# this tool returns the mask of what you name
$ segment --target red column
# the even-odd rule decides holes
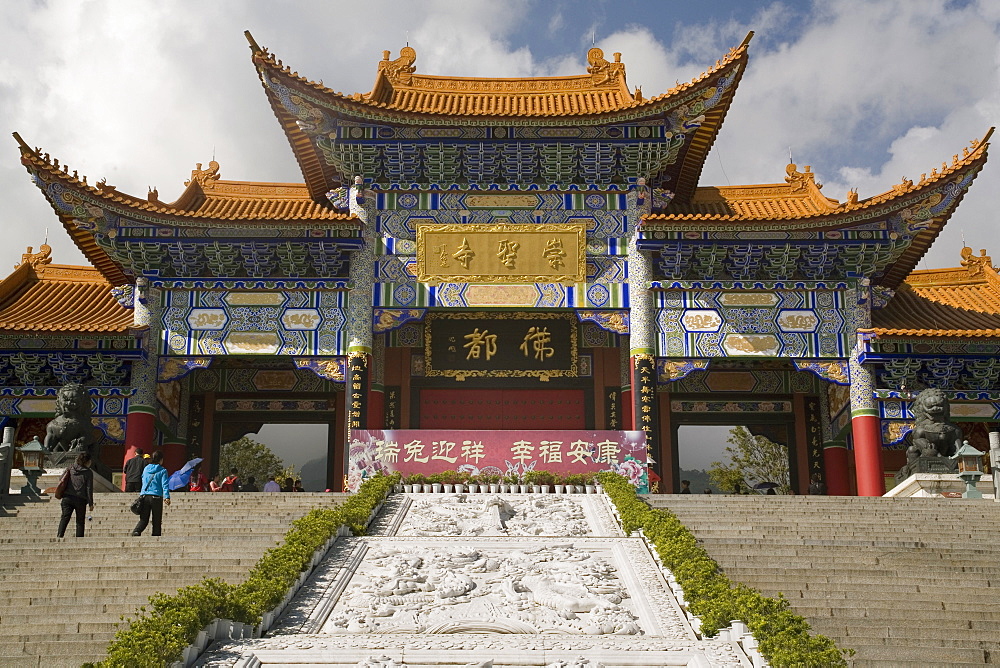
[[[884,496],[885,490],[881,452],[882,448],[880,421],[879,417],[875,415],[857,415],[851,418],[858,492],[858,496]]]
[[[842,496],[851,495],[848,448],[844,442],[829,442],[824,444],[824,472],[828,496]]]
[[[141,448],[146,453],[151,453],[155,434],[155,418],[153,414],[140,411],[128,413],[126,420],[125,453],[123,464],[134,456],[136,448]],[[122,489],[124,490],[125,482],[123,475],[122,480]]]
[[[385,399],[384,389],[377,390],[369,388],[368,397],[368,410],[366,427],[370,429],[380,429],[384,428],[385,422]]]
[[[162,447],[164,454],[164,459],[162,464],[167,470],[171,474],[181,468],[187,460],[185,443],[175,440],[164,442]]]

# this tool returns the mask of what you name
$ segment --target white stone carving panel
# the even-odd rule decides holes
[[[603,496],[542,494],[532,495],[488,494],[413,494],[408,496],[410,502],[400,525],[393,535],[422,537],[437,536],[558,536],[569,537],[622,535],[608,508]]]

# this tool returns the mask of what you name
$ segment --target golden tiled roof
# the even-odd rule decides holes
[[[132,311],[121,306],[110,293],[111,286],[96,268],[88,267],[51,264],[51,247],[42,244],[40,253],[32,253],[30,247],[13,273],[0,282],[0,331],[22,332],[123,333],[131,327],[133,319]]]
[[[486,124],[508,118],[532,118],[538,124],[558,127],[576,123],[600,124],[662,118],[668,114],[716,94],[716,86],[723,77],[733,77],[717,102],[699,118],[699,127],[688,137],[672,188],[679,198],[688,198],[696,187],[707,155],[727,113],[746,64],[752,32],[713,67],[687,83],[677,85],[659,96],[645,98],[640,91],[629,92],[618,53],[610,63],[600,49],[590,49],[588,74],[562,77],[530,78],[479,78],[415,75],[416,51],[406,46],[398,59],[390,61],[385,51],[373,88],[369,93],[344,94],[300,76],[259,45],[247,31],[255,66],[273,111],[286,134],[311,195],[317,199],[329,189],[346,183],[354,174],[339,173],[316,146],[308,130],[319,112],[306,103],[300,115],[289,110],[288,103],[319,102],[337,116],[365,124],[382,123],[450,125],[455,124]]]
[[[596,114],[627,108],[637,103],[636,97],[630,93],[625,80],[625,67],[620,61],[620,53],[614,54],[614,62],[608,62],[600,48],[592,48],[588,54],[589,67],[586,75],[540,78],[458,78],[415,74],[416,51],[409,46],[402,48],[399,58],[389,61],[389,51],[384,52],[375,84],[369,94],[355,98],[368,103],[400,111],[448,115],[531,116],[554,116]]]
[[[849,192],[845,202],[823,196],[810,166],[799,172],[795,164],[787,164],[785,183],[697,188],[689,201],[674,199],[664,211],[643,216],[644,225],[651,229],[670,228],[676,223],[690,221],[723,222],[747,221],[764,222],[775,221],[775,227],[788,227],[787,221],[800,221],[824,227],[836,223],[833,218],[892,203],[939,184],[964,171],[975,163],[985,160],[992,127],[983,139],[972,141],[969,147],[964,148],[961,156],[956,154],[950,164],[942,163],[940,172],[935,168],[929,174],[922,174],[918,183],[905,179],[888,191],[860,201],[855,191]],[[823,218],[831,218],[831,222],[815,221]]]
[[[620,53],[615,53],[612,61],[606,60],[602,49],[596,47],[589,49],[587,74],[561,77],[508,78],[450,77],[415,74],[416,50],[408,46],[400,50],[400,57],[390,61],[390,51],[384,51],[372,90],[368,93],[343,94],[299,76],[269,52],[260,47],[247,32],[257,67],[277,72],[310,90],[320,93],[328,100],[397,112],[451,116],[546,117],[585,116],[648,107],[655,109],[658,104],[685,92],[745,55],[752,33],[713,67],[688,83],[680,84],[660,95],[645,99],[639,89],[631,93],[626,83],[625,70]]]
[[[689,202],[670,207],[670,213],[646,216],[645,220],[651,222],[668,219],[724,219],[728,220],[749,219],[781,220],[826,214],[839,210],[839,202],[822,195],[810,166],[805,166],[804,172],[798,172],[796,164],[789,164],[786,169],[787,175],[785,183],[738,186],[698,187]]]
[[[971,248],[962,248],[962,267],[913,271],[885,308],[872,312],[873,327],[869,330],[881,336],[962,337],[991,337],[1000,335],[1000,276],[992,265],[991,258],[982,250],[979,256],[973,255]]]
[[[318,203],[311,198],[305,184],[228,181],[219,179],[219,164],[212,160],[206,170],[199,163],[186,184],[187,188],[178,200],[171,204],[162,204],[156,197],[156,192],[151,192],[149,198],[150,202],[192,218],[205,218],[222,221],[235,220],[296,221],[358,221],[353,215],[339,212],[327,205]]]
[[[339,212],[326,204],[316,202],[305,184],[224,181],[219,178],[219,163],[212,161],[206,170],[199,163],[192,172],[185,189],[177,201],[170,203],[161,202],[155,189],[142,198],[122,193],[102,179],[96,186],[89,185],[87,180],[38,149],[32,149],[14,132],[20,147],[22,164],[32,173],[38,173],[46,183],[57,182],[69,192],[83,192],[89,198],[127,215],[130,210],[142,215],[142,219],[159,218],[167,226],[190,221],[195,224],[221,226],[227,223],[238,223],[241,227],[279,223],[307,225],[357,225],[360,221],[351,214]],[[76,224],[73,216],[49,201],[73,241],[89,261],[115,286],[133,282],[122,269],[95,241],[92,232]]]
[[[354,215],[337,211],[325,203],[318,203],[311,198],[304,184],[226,181],[220,180],[219,165],[215,160],[204,170],[200,162],[192,172],[185,190],[177,201],[170,203],[160,201],[156,189],[152,190],[143,198],[119,192],[114,186],[102,181],[95,186],[88,185],[86,177],[79,178],[75,170],[71,175],[65,165],[60,167],[59,161],[28,147],[22,143],[22,162],[27,166],[38,170],[48,183],[54,178],[67,187],[86,192],[91,196],[109,204],[163,217],[165,222],[195,219],[201,221],[309,221],[358,221]]]

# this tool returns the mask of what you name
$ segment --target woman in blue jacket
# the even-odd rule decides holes
[[[140,518],[131,535],[140,536],[149,523],[150,515],[152,515],[152,536],[161,536],[161,522],[163,510],[163,504],[170,505],[167,470],[162,466],[163,455],[162,451],[155,451],[152,456],[150,464],[146,466],[142,473],[141,502]]]

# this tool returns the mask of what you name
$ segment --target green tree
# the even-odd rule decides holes
[[[261,489],[270,475],[281,476],[285,475],[287,471],[294,471],[294,467],[286,467],[281,459],[266,445],[256,441],[248,436],[244,436],[239,439],[222,445],[220,450],[219,471],[224,478],[233,467],[238,470],[241,481],[247,481],[252,475]]]
[[[746,489],[763,482],[773,482],[778,484],[777,493],[788,494],[791,490],[787,448],[782,445],[774,442],[762,435],[753,435],[746,427],[736,426],[731,429],[727,442],[732,444],[724,450],[728,458],[728,462],[714,462],[708,471],[710,478],[723,489],[729,491],[739,484]]]

